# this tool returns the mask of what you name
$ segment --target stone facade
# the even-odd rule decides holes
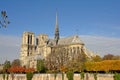
[[[80,54],[83,51],[86,56],[89,57],[95,56],[94,55],[94,54],[86,49],[84,45],[85,45],[81,40],[78,35],[70,36],[71,37],[60,38],[59,34],[58,21],[58,17],[56,13],[56,20],[55,31],[55,35],[54,39],[49,38],[47,34],[39,34],[38,36],[34,36],[36,35],[32,32],[24,32],[22,38],[22,42],[20,55],[20,59],[22,66],[30,67],[35,68],[36,68],[36,64],[38,59],[46,59],[47,56],[51,53],[52,53],[52,49],[59,48],[57,47],[61,48],[64,48],[66,52],[73,53],[74,51],[74,55],[77,55],[79,51]],[[73,56],[69,54],[67,54],[70,56]]]

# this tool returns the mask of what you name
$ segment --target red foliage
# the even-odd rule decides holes
[[[25,72],[25,68],[20,66],[13,66],[9,68],[8,71],[9,72],[17,73],[24,72]]]
[[[35,69],[33,68],[29,68],[25,69],[25,72],[35,72]]]
[[[9,73],[13,72],[14,73],[19,73],[30,72],[34,72],[36,70],[33,68],[26,68],[19,66],[13,66],[9,68],[8,71]]]

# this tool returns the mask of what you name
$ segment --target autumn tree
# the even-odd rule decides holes
[[[70,54],[72,54],[72,59],[69,60],[69,65],[67,66],[69,70],[73,70],[74,72],[78,71],[82,72],[80,71],[84,71],[85,67],[84,66],[85,61],[86,62],[88,58],[84,52],[84,50],[82,48],[81,50],[77,49],[74,53],[74,51]]]
[[[110,54],[105,55],[103,56],[103,60],[113,60],[114,55]]]
[[[120,56],[119,55],[115,55],[113,58],[113,60],[120,60]]]
[[[24,67],[18,66],[11,66],[8,70],[9,73],[21,73],[25,72],[26,69]]]
[[[68,60],[69,56],[68,58],[68,54],[65,49],[65,48],[54,47],[56,48],[52,49],[52,53],[50,53],[47,57],[45,61],[46,65],[46,67],[50,70],[54,71],[58,70],[58,72],[61,68],[62,67],[66,65],[67,65],[69,58]]]
[[[92,57],[92,61],[97,62],[102,61],[102,58],[98,55]]]
[[[7,72],[7,69],[11,67],[11,65],[10,61],[8,61],[6,60],[3,67],[3,71]]]
[[[53,70],[55,66],[54,63],[55,63],[54,54],[56,53],[50,53],[47,57],[45,61],[45,66],[46,66],[48,70]]]
[[[96,62],[86,62],[85,64],[87,72],[88,71],[102,71],[106,72],[113,71],[120,71],[120,66],[119,68],[120,64],[120,60],[102,60],[104,61]]]
[[[31,73],[35,72],[35,69],[33,68],[26,68],[25,71],[26,73],[33,72]]]
[[[19,59],[15,59],[12,63],[11,66],[20,66],[20,60]]]
[[[52,53],[50,53],[47,57],[45,61],[46,65],[46,66],[48,69],[49,70],[55,71],[55,70],[59,71],[63,71],[62,68],[75,71],[80,71],[81,67],[85,68],[84,67],[84,62],[86,62],[87,58],[87,57],[84,52],[84,51],[79,48],[74,47],[73,50],[67,48],[62,46],[58,46],[60,47],[55,47],[52,49]]]

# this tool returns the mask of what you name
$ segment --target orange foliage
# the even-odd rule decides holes
[[[63,66],[60,68],[61,72],[66,72],[67,70],[67,68]]]
[[[35,69],[33,68],[28,68],[24,71],[27,72],[35,72]]]
[[[25,68],[20,66],[13,66],[9,68],[8,71],[8,72],[12,72],[15,73],[16,72],[17,73],[26,71],[25,70]]]
[[[34,68],[26,68],[19,66],[13,66],[9,68],[8,71],[9,73],[14,72],[12,73],[16,73],[29,72],[34,72],[35,71]]]
[[[117,71],[115,70],[120,70],[120,60],[103,60],[105,61],[97,62],[86,62],[85,64],[87,72],[88,71],[115,71],[113,70]]]

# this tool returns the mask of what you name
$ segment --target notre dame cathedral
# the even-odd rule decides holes
[[[82,50],[83,52],[84,50],[85,55],[90,58],[90,57],[94,56],[94,54],[86,49],[85,46],[85,45],[81,40],[78,35],[70,36],[71,37],[60,38],[59,32],[58,21],[58,17],[56,13],[56,19],[55,32],[54,39],[49,38],[47,34],[39,34],[38,36],[34,36],[36,35],[32,32],[24,32],[22,36],[22,42],[21,46],[20,57],[21,65],[24,66],[34,68],[36,68],[37,60],[40,59],[46,59],[47,57],[51,52],[52,55],[52,49],[53,49],[60,46],[60,48],[64,48],[66,50],[70,52],[74,52],[74,54],[76,54],[78,50],[80,54]]]

